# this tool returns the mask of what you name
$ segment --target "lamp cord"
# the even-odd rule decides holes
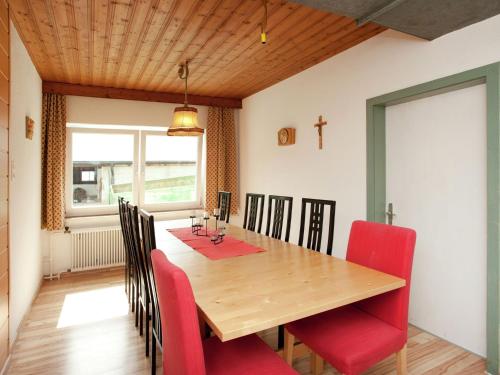
[[[186,60],[185,63],[180,65],[178,70],[179,78],[183,79],[185,88],[184,91],[184,98],[185,96],[184,102],[184,106],[188,106],[187,94],[188,84],[189,69],[188,64],[188,60]]]
[[[186,107],[188,104],[187,96],[188,80],[189,71],[188,68],[188,63],[186,60],[186,66],[185,83],[185,99],[184,103]]]
[[[218,121],[217,126],[217,168],[216,166],[217,172],[217,196],[220,187],[219,174],[219,164],[220,144],[220,140],[221,126],[218,126],[223,123],[223,110],[224,109],[220,108],[221,113],[220,114],[220,124]]]
[[[261,33],[265,33],[267,28],[267,20],[268,16],[267,7],[267,0],[262,0],[264,8],[264,14],[263,21],[261,24]]]

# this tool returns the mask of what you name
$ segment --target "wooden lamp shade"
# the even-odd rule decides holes
[[[196,136],[204,134],[204,129],[198,127],[198,113],[196,108],[187,106],[182,107],[176,107],[174,111],[173,122],[172,126],[170,126],[167,132],[167,135],[174,136]]]

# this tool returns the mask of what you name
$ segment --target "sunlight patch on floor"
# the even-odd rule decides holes
[[[128,313],[128,301],[123,286],[116,286],[94,290],[69,294],[65,296],[64,302],[58,322],[57,328],[61,328],[101,321],[127,315]]]

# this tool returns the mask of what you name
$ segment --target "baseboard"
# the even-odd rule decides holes
[[[39,283],[35,293],[31,300],[29,309],[25,312],[16,330],[16,334],[9,346],[9,357],[15,343],[17,339],[17,335],[19,328],[23,326],[27,319],[29,314],[30,313],[33,306],[35,300],[38,296],[40,292],[44,280],[42,276],[42,278]],[[9,329],[10,331],[10,326]]]
[[[0,373],[2,375],[6,374],[10,364],[11,354],[15,344],[17,340],[18,331],[20,327],[24,325],[33,306],[35,300],[39,294],[44,280],[42,275],[37,288],[36,292],[32,298],[30,305],[26,312],[24,314],[16,330],[15,338],[11,342],[9,337],[9,353],[6,361]],[[9,327],[9,334],[10,332],[10,326]],[[10,319],[8,324],[10,325]]]
[[[95,274],[104,273],[116,272],[119,271],[124,272],[124,267],[126,266],[112,266],[114,267],[103,268],[91,270],[82,271],[68,272],[63,272],[59,275],[61,279],[65,279],[73,277],[78,277],[78,276]]]
[[[7,358],[3,367],[0,372],[0,375],[5,375],[10,366],[10,362],[11,358],[10,352]]]

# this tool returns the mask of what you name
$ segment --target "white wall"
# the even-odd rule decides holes
[[[240,116],[240,170],[241,202],[246,192],[287,195],[292,195],[295,199],[291,242],[297,242],[300,214],[300,197],[332,199],[337,201],[334,254],[344,257],[351,221],[366,217],[366,100],[372,97],[498,61],[500,57],[500,15],[492,18],[429,42],[394,31],[387,31],[367,41],[299,74],[245,99]],[[296,127],[296,144],[288,147],[277,147],[277,129],[285,126]],[[318,150],[317,132],[313,125],[321,113],[329,122],[324,128],[323,151]],[[233,218],[235,223],[242,223],[242,216]]]
[[[173,116],[174,108],[180,106],[180,104],[165,103],[138,101],[115,99],[94,98],[75,96],[67,96],[67,122],[74,123],[125,125],[162,126],[169,126]],[[194,106],[198,111],[199,126],[205,128],[207,116],[207,107],[203,106]]]
[[[30,308],[31,303],[37,292],[42,279],[42,244],[45,239],[41,229],[41,133],[42,82],[13,24],[11,24],[11,80],[10,103],[10,156],[13,167],[9,189],[10,193],[10,332],[10,344],[14,343],[18,328],[24,316]],[[35,122],[33,140],[25,139],[25,118],[28,114]]]

